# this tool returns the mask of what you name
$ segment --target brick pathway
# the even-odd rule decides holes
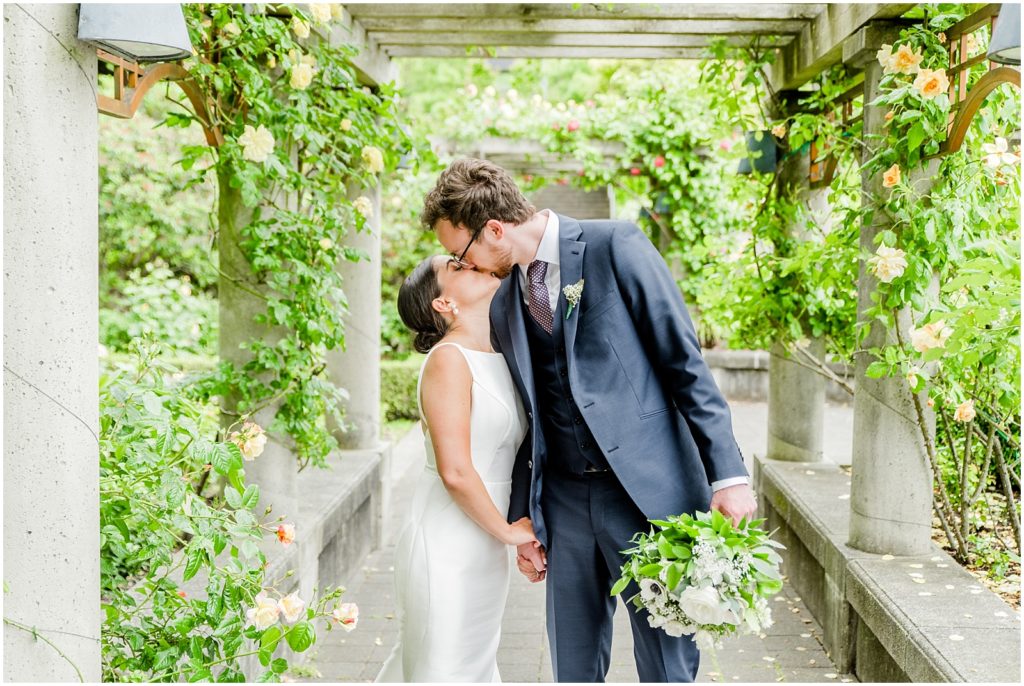
[[[397,639],[392,579],[394,544],[403,513],[396,506],[386,527],[389,544],[367,557],[360,578],[350,579],[346,599],[359,603],[361,616],[358,628],[350,634],[339,631],[322,633],[306,664],[290,675],[296,681],[323,682],[372,682]],[[845,682],[854,678],[837,673],[819,642],[821,629],[799,598],[787,589],[773,599],[774,626],[762,636],[745,636],[727,641],[722,651],[704,651],[698,678],[699,682]],[[531,585],[516,572],[504,618],[499,663],[502,679],[507,682],[553,682],[544,625],[544,585]],[[422,436],[414,429],[396,446],[391,475],[395,479],[392,503],[409,501],[417,468],[423,463]],[[763,453],[766,443],[766,408],[765,404],[732,402],[733,418],[737,438],[746,456]],[[621,603],[615,615],[612,662],[607,678],[609,682],[637,682],[627,610]],[[838,405],[827,407],[826,455],[834,461],[849,463],[852,410]]]

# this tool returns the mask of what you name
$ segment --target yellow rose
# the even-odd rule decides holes
[[[331,249],[333,246],[333,241],[329,238],[324,238],[320,239],[319,244],[322,250],[326,251]]]
[[[276,58],[273,54],[269,54],[266,61],[266,65],[268,69],[273,69],[277,66],[277,62]]]
[[[309,4],[309,13],[317,24],[326,24],[331,20],[332,16],[331,5],[327,4]]]
[[[291,87],[300,90],[305,90],[311,84],[314,73],[314,68],[308,64],[303,63],[293,66],[291,70],[290,81]]]
[[[915,73],[919,71],[919,65],[923,58],[922,54],[916,53],[907,45],[901,45],[892,56],[889,65],[892,72],[907,74]]]
[[[291,24],[291,30],[299,39],[305,39],[309,37],[310,33],[310,29],[309,24],[303,21],[298,17],[293,17]]]
[[[971,422],[976,416],[976,412],[973,405],[973,400],[968,400],[958,405],[954,413],[954,420],[960,422]]]
[[[342,20],[344,17],[344,6],[340,3],[332,3],[329,5],[331,13],[333,19],[338,20]]]
[[[384,170],[384,165],[382,152],[377,148],[373,146],[364,146],[361,152],[362,158],[369,172],[373,174],[377,174]]]
[[[784,138],[787,132],[787,128],[785,124],[779,124],[774,126],[771,130],[772,135],[778,138]]]
[[[347,132],[351,130],[352,126],[352,122],[349,118],[344,118],[340,123],[340,127],[343,131]]]
[[[891,73],[891,65],[893,57],[892,46],[888,44],[883,44],[877,52],[876,57],[878,61],[883,68],[885,73]]]
[[[890,168],[883,173],[883,186],[889,188],[893,187],[899,183],[901,179],[901,171],[898,164],[893,164]]]
[[[922,97],[928,99],[933,98],[946,92],[949,87],[949,82],[944,69],[935,70],[921,69],[913,84],[914,89],[917,90]]]
[[[224,34],[232,38],[236,38],[241,34],[241,30],[237,24],[233,20],[225,24],[222,30]]]
[[[229,436],[229,440],[237,445],[245,461],[252,461],[261,454],[264,450],[267,439],[265,432],[259,425],[253,422],[245,422],[240,431],[232,432]]]

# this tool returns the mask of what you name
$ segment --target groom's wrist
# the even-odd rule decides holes
[[[744,484],[749,484],[749,477],[745,476],[741,476],[737,477],[734,477],[718,480],[711,483],[711,488],[713,492],[715,492],[732,486]]]

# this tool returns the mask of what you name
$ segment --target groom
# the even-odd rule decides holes
[[[557,682],[602,682],[608,671],[615,599],[609,595],[634,533],[651,529],[647,519],[716,508],[737,522],[757,509],[744,463],[732,432],[730,412],[701,355],[695,332],[678,288],[660,254],[634,224],[620,221],[578,221],[549,210],[535,211],[504,170],[484,160],[462,159],[450,164],[426,199],[422,219],[461,266],[491,273],[504,280],[491,305],[492,345],[503,354],[525,405],[530,429],[514,465],[509,521],[528,516],[543,547],[520,546],[520,569],[536,580],[547,576],[547,628]],[[648,624],[646,611],[630,612],[639,679],[644,682],[693,682],[700,656],[690,637],[674,638]],[[638,592],[633,584],[624,597]]]

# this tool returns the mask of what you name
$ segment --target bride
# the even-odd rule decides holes
[[[400,631],[399,640],[377,678],[377,682],[500,682],[496,659],[515,546],[532,542],[539,546],[529,519],[506,522],[514,457],[527,431],[526,416],[503,355],[490,350],[489,306],[501,281],[492,275],[463,268],[459,261],[444,255],[424,259],[405,281],[398,295],[398,311],[404,323],[416,333],[415,348],[427,354],[420,373],[418,398],[424,430],[427,461],[416,486],[409,518],[397,544],[395,574]]]

